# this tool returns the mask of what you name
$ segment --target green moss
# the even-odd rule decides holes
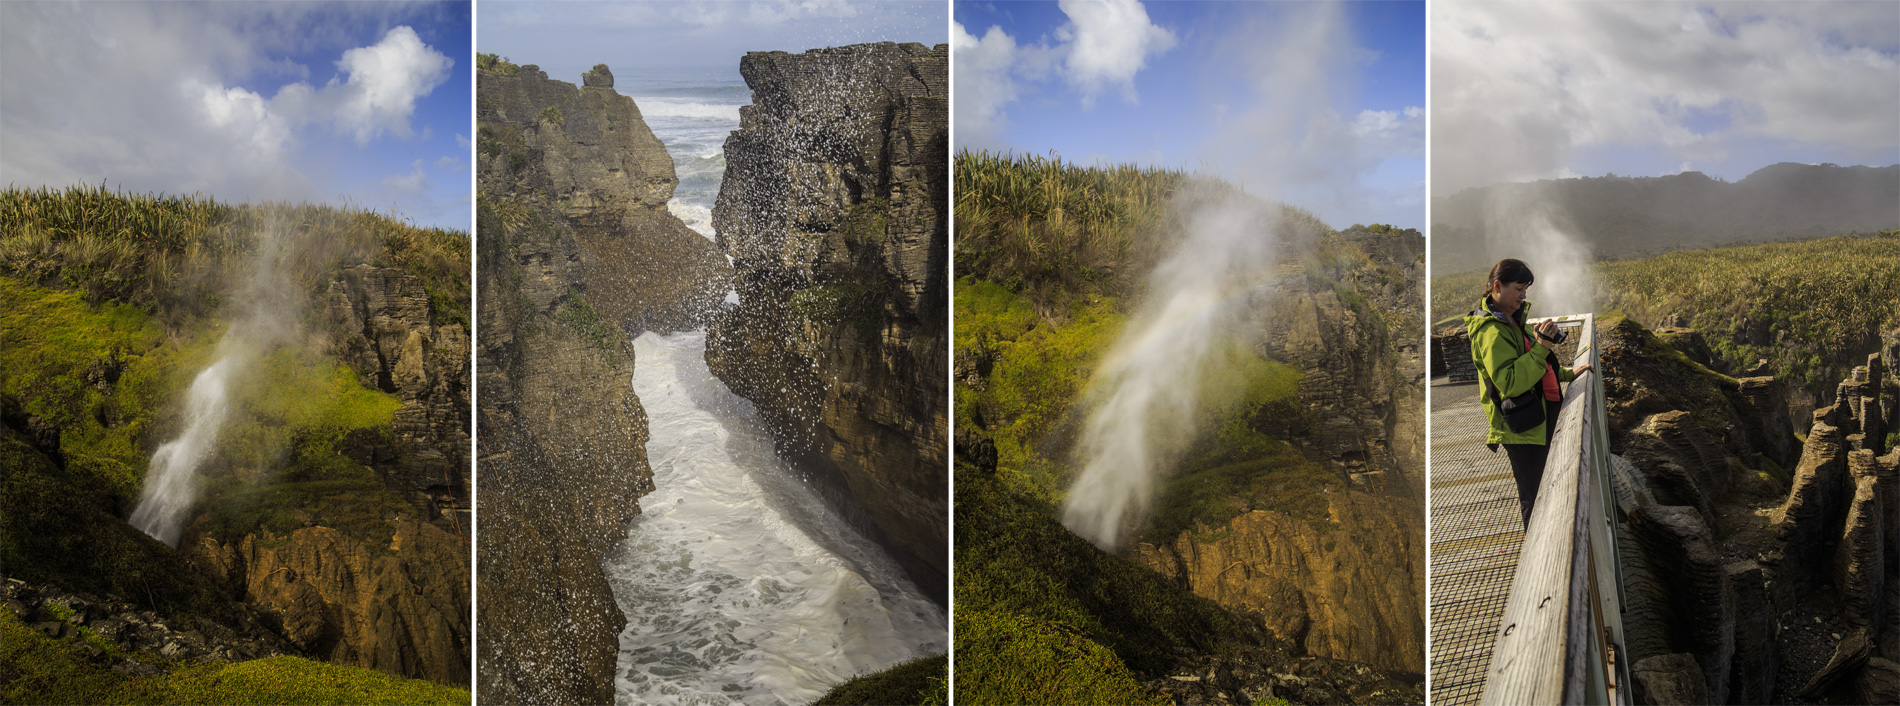
[[[1059,525],[1053,505],[1014,491],[999,478],[966,464],[956,469],[956,641],[958,702],[1011,703],[1023,701],[1006,695],[1043,693],[1046,679],[1055,674],[1075,695],[1098,694],[1097,703],[1146,702],[1127,674],[1164,672],[1181,654],[1204,654],[1250,640],[1247,626],[1224,610],[1125,558],[1104,553]]]
[[[565,325],[595,348],[608,353],[615,351],[621,338],[621,333],[618,328],[605,321],[586,301],[578,291],[570,287],[567,294],[559,305],[555,316],[556,320]]]
[[[1062,325],[1037,323],[1024,300],[993,284],[957,289],[958,338],[962,341],[982,341],[993,357],[992,370],[982,391],[959,385],[957,397],[958,424],[986,427],[998,446],[999,474],[1025,492],[1052,502],[1059,498],[1071,472],[1062,458],[1072,444],[1073,408],[1100,359],[1125,326],[1126,316],[1117,309],[1115,300],[1106,296],[1078,303]]]
[[[0,664],[7,664],[8,677],[0,683],[0,701],[11,703],[76,704],[116,703],[140,704],[240,703],[247,704],[469,704],[468,692],[422,680],[406,679],[370,669],[321,663],[294,657],[276,657],[245,662],[215,662],[173,666],[170,673],[154,677],[126,676],[98,667],[87,660],[76,641],[51,639],[23,625],[10,611],[0,611]]]
[[[948,658],[944,655],[914,659],[878,672],[855,677],[835,687],[814,703],[814,706],[842,706],[855,705],[874,706],[900,704],[941,705],[947,703]]]
[[[1000,611],[966,611],[958,610],[958,702],[986,704],[1151,704],[1162,706],[1173,703],[1169,698],[1143,691],[1136,678],[1110,648],[1083,636],[1074,627]]]
[[[807,320],[826,324],[849,323],[860,325],[873,324],[880,321],[885,297],[881,291],[852,281],[796,289],[788,300],[788,308],[794,313]]]

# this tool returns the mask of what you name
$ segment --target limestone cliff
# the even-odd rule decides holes
[[[607,325],[636,331],[689,329],[717,306],[730,288],[730,268],[709,242],[668,211],[666,205],[678,183],[672,161],[646,124],[632,98],[615,93],[610,69],[601,64],[583,76],[584,87],[550,79],[531,64],[509,74],[482,71],[478,91],[479,192],[484,201],[530,201],[553,212],[571,230],[577,243],[578,288],[602,293],[591,302]]]
[[[716,318],[708,329],[707,364],[734,392],[755,402],[774,435],[780,455],[823,480],[849,517],[860,518],[927,594],[943,599],[947,574],[947,276],[948,47],[882,43],[810,51],[801,55],[756,51],[740,63],[755,102],[741,111],[741,128],[726,141],[727,170],[713,216],[722,246],[735,260],[741,304]]]
[[[639,510],[637,500],[653,487],[645,452],[646,418],[630,387],[634,361],[627,329],[687,327],[727,291],[728,267],[711,245],[664,209],[676,181],[671,162],[629,98],[616,94],[606,66],[587,73],[584,88],[550,80],[532,65],[507,74],[485,70],[479,77],[480,316],[478,345],[481,531],[478,621],[481,627],[479,699],[503,703],[611,703],[618,633],[624,624],[599,563]]]

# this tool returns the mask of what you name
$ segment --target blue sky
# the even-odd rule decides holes
[[[578,83],[580,73],[599,63],[608,63],[620,85],[627,77],[657,72],[717,72],[738,81],[738,61],[746,52],[778,50],[796,53],[815,48],[879,41],[916,42],[932,45],[946,42],[946,9],[944,0],[797,0],[682,2],[517,2],[484,0],[481,4],[477,43],[479,51],[502,55],[517,63],[536,64],[554,79]]]
[[[0,182],[29,187],[90,183],[137,192],[206,194],[230,202],[281,200],[357,205],[429,226],[470,229],[470,7],[468,3],[231,3],[0,2],[1,64],[7,66],[0,93]]]
[[[1900,163],[1900,4],[1891,0],[1826,2],[1510,3],[1445,0],[1432,4],[1432,189],[1436,196],[1497,182],[1600,175],[1657,176],[1696,170],[1731,182],[1778,161],[1883,166]]]
[[[954,13],[956,144],[960,148],[1047,155],[1053,150],[1066,160],[1085,164],[1129,163],[1211,170],[1259,195],[1310,209],[1335,227],[1375,222],[1424,227],[1424,5],[1420,2],[1288,3],[1246,2],[1114,2],[1105,4],[1038,2],[956,2]]]

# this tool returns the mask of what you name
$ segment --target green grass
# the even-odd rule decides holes
[[[7,664],[7,677],[0,681],[0,701],[7,703],[70,704],[469,704],[468,691],[421,680],[407,679],[365,668],[327,664],[293,657],[275,657],[251,661],[172,664],[170,673],[153,677],[124,676],[89,662],[75,641],[51,639],[25,626],[9,611],[0,611],[0,664]],[[154,655],[142,655],[142,661],[166,663]]]
[[[878,672],[855,677],[835,687],[817,701],[813,706],[860,706],[905,705],[942,706],[947,703],[948,681],[948,659],[946,654],[915,659]]]
[[[476,53],[476,68],[481,71],[506,75],[513,75],[517,73],[520,67],[504,58],[492,53]]]

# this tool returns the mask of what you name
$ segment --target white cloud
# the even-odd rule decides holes
[[[425,45],[413,29],[405,25],[392,28],[377,45],[347,50],[336,65],[349,74],[349,79],[340,88],[334,78],[326,90],[337,89],[345,92],[337,116],[339,126],[354,133],[357,142],[363,145],[386,129],[404,138],[410,135],[409,116],[414,112],[416,99],[426,95],[447,79],[452,62],[449,58]]]
[[[1701,163],[1721,160],[1742,141],[1763,139],[1841,154],[1843,161],[1891,153],[1900,142],[1900,17],[1891,2],[1757,3],[1506,3],[1446,1],[1432,4],[1433,189],[1444,193],[1498,181],[1557,177],[1568,172],[1577,150],[1605,146],[1652,150]]]
[[[302,5],[39,3],[0,3],[0,24],[8,35],[0,45],[0,97],[0,184],[49,185],[103,182],[133,191],[171,193],[204,192],[228,201],[322,199],[335,194],[316,186],[299,165],[303,125],[322,122],[358,139],[385,133],[407,135],[416,99],[446,79],[447,58],[423,45],[412,30],[398,26],[374,45],[350,50],[344,27],[385,22],[387,9],[353,4],[319,9]],[[285,57],[291,52],[334,52],[347,75],[318,90],[306,82],[310,69]]]
[[[464,161],[460,158],[452,156],[444,156],[435,161],[434,165],[439,170],[452,173],[464,171],[465,167]]]
[[[465,150],[471,147],[471,141],[465,136],[459,133],[455,134],[455,140],[458,146]]]
[[[1067,42],[1067,55],[1063,65],[1063,74],[1082,93],[1084,106],[1090,105],[1100,92],[1118,87],[1123,99],[1131,103],[1139,101],[1134,86],[1134,77],[1146,64],[1148,58],[1171,49],[1177,41],[1173,32],[1152,23],[1143,5],[1137,0],[1061,0],[1059,5],[1071,22],[1057,31],[1057,37]]]
[[[1016,52],[1016,41],[999,27],[993,25],[980,40],[972,35],[959,23],[953,23],[951,48],[956,64],[954,92],[954,117],[958,145],[967,147],[988,148],[1000,146],[996,135],[1004,123],[1003,107],[1018,98],[1018,86],[1012,75]]]
[[[423,167],[423,160],[417,159],[412,162],[412,169],[409,173],[402,175],[393,175],[384,179],[381,185],[387,190],[403,194],[420,194],[426,191],[429,185]]]

